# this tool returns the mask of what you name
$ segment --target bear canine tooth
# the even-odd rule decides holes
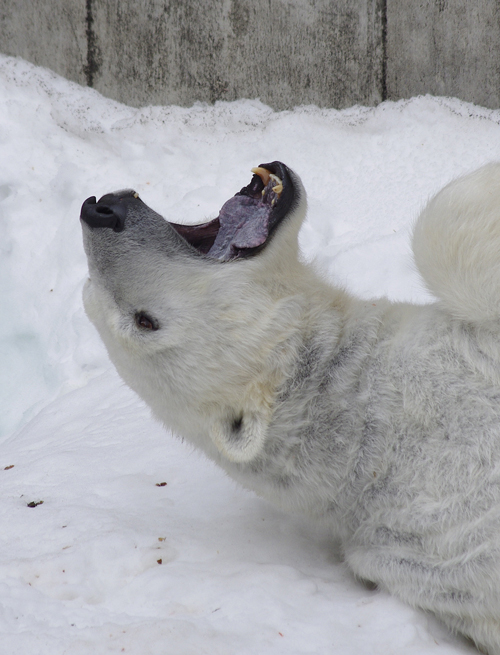
[[[251,172],[259,176],[264,184],[264,186],[268,186],[267,185],[271,176],[271,173],[266,169],[262,167],[255,167],[251,169]]]

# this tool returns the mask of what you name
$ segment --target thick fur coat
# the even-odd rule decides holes
[[[90,275],[83,294],[86,311],[97,328],[119,373],[166,426],[205,452],[240,483],[283,508],[327,521],[354,573],[385,588],[412,605],[435,613],[452,629],[468,636],[491,655],[500,655],[500,164],[490,165],[445,187],[429,204],[414,227],[413,246],[416,263],[436,302],[427,306],[355,299],[343,290],[326,284],[299,257],[297,235],[306,213],[306,194],[297,176],[278,162],[259,168],[251,184],[239,193],[252,199],[248,221],[264,220],[264,238],[228,232],[223,251],[210,241],[202,248],[186,229],[167,222],[128,191],[86,201],[81,214]],[[267,203],[258,199],[272,187],[274,195]],[[216,228],[222,235],[223,211]]]

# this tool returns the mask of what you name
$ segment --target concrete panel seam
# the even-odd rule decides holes
[[[381,39],[382,45],[381,68],[381,88],[380,93],[382,102],[388,99],[387,72],[387,48],[388,26],[387,4],[387,0],[380,0],[381,4],[380,8],[381,14]]]
[[[86,0],[86,27],[87,49],[87,62],[84,70],[87,86],[92,87],[94,86],[94,77],[100,67],[99,49],[98,49],[96,36],[94,30],[94,21],[92,0]]]

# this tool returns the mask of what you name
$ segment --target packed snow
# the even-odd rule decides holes
[[[433,618],[355,580],[338,557],[326,531],[277,510],[232,482],[225,474],[153,421],[147,408],[121,383],[82,307],[81,290],[87,274],[78,217],[82,200],[122,188],[135,188],[146,203],[174,222],[200,222],[216,216],[223,203],[250,180],[252,166],[279,158],[299,173],[309,194],[309,217],[300,234],[303,253],[329,279],[364,297],[385,295],[395,300],[426,302],[430,300],[413,266],[409,244],[412,224],[426,200],[451,179],[500,157],[500,113],[448,98],[425,97],[339,111],[305,107],[277,114],[257,100],[194,106],[130,108],[18,59],[0,56],[0,313],[1,387],[0,436],[0,654],[40,655],[122,653],[130,655],[455,655],[475,652],[471,645],[452,635]]]

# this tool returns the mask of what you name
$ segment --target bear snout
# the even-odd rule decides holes
[[[80,219],[91,228],[101,228],[105,227],[113,229],[116,232],[121,232],[125,227],[125,221],[129,205],[137,201],[141,202],[137,193],[131,189],[126,191],[107,194],[97,201],[95,196],[90,197],[84,201],[81,210]]]

